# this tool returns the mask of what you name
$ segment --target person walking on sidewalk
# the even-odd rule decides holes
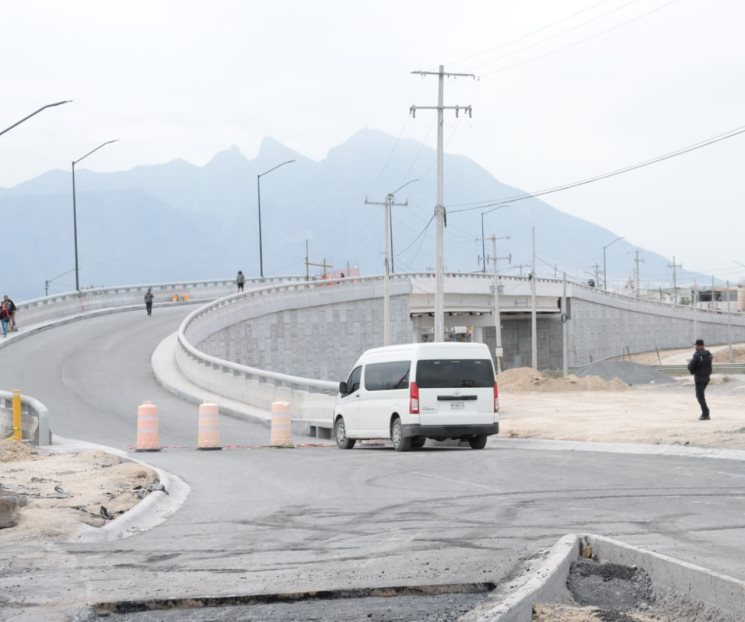
[[[11,316],[10,323],[10,331],[17,331],[16,323],[15,319],[17,308],[14,302],[9,298],[7,294],[4,296],[4,300],[7,304]]]
[[[696,398],[701,408],[701,415],[698,420],[710,420],[710,411],[705,399],[705,391],[711,377],[713,355],[705,348],[704,339],[697,339],[695,342],[695,351],[693,357],[688,364],[689,373],[694,376]]]
[[[2,329],[3,337],[7,337],[8,330],[11,319],[11,314],[9,306],[4,299],[0,304],[0,325]]]
[[[151,317],[154,296],[150,287],[146,293],[144,297],[146,308],[147,315]]]
[[[237,291],[239,292],[244,291],[245,277],[242,271],[240,269],[237,274],[236,282],[237,286]]]

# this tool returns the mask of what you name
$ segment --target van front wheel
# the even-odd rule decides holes
[[[391,439],[395,451],[400,452],[410,451],[411,446],[411,438],[404,437],[403,428],[400,418],[395,418],[391,427]]]
[[[355,444],[355,439],[347,439],[345,423],[343,417],[338,417],[334,424],[334,433],[337,446],[341,449],[352,449]]]
[[[481,434],[473,437],[468,440],[469,444],[472,449],[484,449],[486,445],[487,441],[487,435]]]

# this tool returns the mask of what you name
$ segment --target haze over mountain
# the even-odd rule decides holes
[[[408,207],[395,207],[393,217],[395,272],[429,270],[434,266],[434,222],[429,223],[435,201],[435,151],[413,140],[400,140],[375,130],[362,130],[328,153],[326,159],[317,163],[267,137],[254,160],[246,158],[235,146],[220,152],[202,168],[181,160],[114,173],[76,172],[79,255],[81,287],[232,277],[239,268],[249,275],[259,274],[257,199],[257,175],[288,159],[296,161],[261,178],[264,275],[304,274],[305,245],[308,240],[311,262],[326,261],[339,270],[355,264],[363,274],[381,274],[383,254],[383,207],[363,204],[366,196],[374,202],[411,179],[418,179],[395,196],[398,202],[410,201]],[[70,171],[53,170],[9,189],[0,189],[0,205],[5,223],[3,289],[18,301],[43,295],[45,281],[64,274],[50,284],[50,292],[74,290],[74,257]],[[532,224],[537,228],[538,275],[551,276],[565,271],[575,279],[587,280],[598,263],[602,279],[603,246],[618,237],[615,233],[559,211],[543,201],[530,198],[485,215],[485,234],[511,237],[499,242],[498,255],[513,258],[499,261],[503,273],[518,273],[516,266],[530,264]],[[502,183],[475,162],[463,156],[445,154],[445,204],[449,207],[444,252],[447,271],[480,271],[481,209],[459,212],[458,204],[520,196],[522,191]],[[622,239],[607,249],[608,286],[625,281],[634,270],[632,245]],[[667,273],[669,260],[642,248],[641,285],[658,285],[645,277],[645,272],[658,278]]]

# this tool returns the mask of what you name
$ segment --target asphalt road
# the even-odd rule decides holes
[[[18,387],[49,405],[54,433],[124,449],[134,444],[136,406],[146,398],[160,406],[161,443],[171,448],[143,457],[153,464],[181,476],[193,489],[187,501],[172,518],[146,533],[111,543],[45,545],[31,542],[5,548],[0,558],[0,602],[21,618],[32,603],[69,611],[81,602],[218,596],[393,586],[501,582],[519,562],[569,532],[594,533],[620,538],[745,580],[745,468],[742,462],[663,456],[527,450],[511,446],[508,439],[490,442],[484,451],[456,448],[430,448],[401,454],[380,446],[343,451],[333,448],[272,449],[255,447],[268,443],[269,430],[263,425],[222,417],[222,442],[243,447],[215,452],[196,452],[196,408],[158,387],[149,365],[150,354],[161,339],[174,330],[188,309],[156,309],[150,319],[142,312],[120,313],[65,325],[0,349],[0,387]]]

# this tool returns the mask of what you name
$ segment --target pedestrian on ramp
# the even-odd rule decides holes
[[[697,339],[695,342],[695,351],[693,357],[688,364],[689,373],[694,376],[696,398],[701,408],[701,414],[698,420],[710,420],[710,412],[705,399],[705,391],[711,377],[713,355],[705,348],[704,339]]]

